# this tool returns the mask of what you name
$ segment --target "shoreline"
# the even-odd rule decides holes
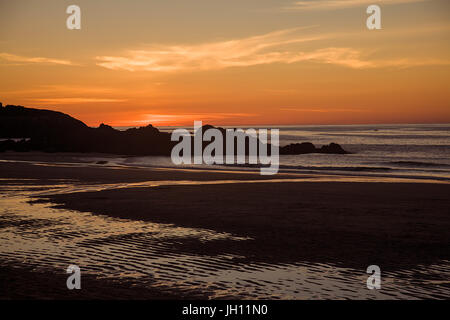
[[[284,179],[313,182],[357,182],[380,183],[415,183],[450,184],[450,180],[445,178],[417,175],[413,176],[378,174],[355,174],[350,172],[316,171],[308,169],[302,172],[297,172],[290,170],[282,170],[274,175],[260,175],[258,168],[254,170],[246,167],[240,170],[238,166],[232,166],[228,168],[223,166],[187,167],[148,166],[136,164],[127,165],[111,163],[102,159],[137,158],[133,156],[124,156],[108,154],[88,153],[54,153],[32,152],[2,152],[0,156],[0,164],[8,170],[16,171],[10,174],[3,174],[0,178],[27,178],[26,174],[21,174],[17,168],[22,167],[27,172],[26,165],[32,165],[39,166],[41,170],[45,167],[88,168],[102,170],[110,170],[111,174],[117,176],[119,181],[145,181],[144,176],[148,180],[154,181],[165,175],[158,175],[157,172],[171,172],[174,176],[169,180],[183,180],[183,177],[191,177],[195,180],[203,181],[208,180],[279,180]],[[118,170],[127,170],[127,172],[133,172],[130,179],[113,172]],[[38,178],[45,179],[54,174],[51,169],[45,171],[48,176],[42,175]],[[109,178],[107,174],[103,174],[101,178],[105,181],[115,180]],[[81,181],[93,180],[85,176],[81,176]],[[71,172],[66,173],[70,176],[74,176]]]
[[[364,272],[368,265],[377,264],[387,273],[394,273],[434,264],[450,261],[450,221],[448,212],[450,184],[425,183],[308,181],[308,176],[278,175],[269,183],[266,177],[249,173],[127,168],[111,168],[99,165],[73,166],[69,164],[52,164],[49,158],[47,166],[20,162],[0,162],[0,178],[6,191],[24,195],[30,204],[43,204],[55,209],[70,210],[71,214],[84,213],[104,219],[110,218],[153,223],[177,227],[231,234],[233,236],[246,238],[245,242],[226,239],[203,241],[189,237],[180,239],[161,251],[162,256],[175,252],[184,255],[202,257],[233,256],[237,265],[251,266],[256,265],[279,266],[299,263],[336,266]],[[19,296],[27,296],[19,275],[8,269],[6,258],[2,256],[0,272],[6,276],[16,277],[18,288],[12,289]],[[23,264],[24,280],[34,274],[41,285],[46,274],[27,269],[29,265]],[[127,298],[140,291],[125,283],[117,292]],[[98,285],[93,279],[93,297],[109,297]],[[165,293],[149,287],[146,298],[166,297]],[[61,193],[46,194],[35,191],[61,187]],[[191,298],[175,291],[173,298]],[[182,184],[183,180],[197,182],[197,184]],[[100,186],[108,184],[112,187],[95,190]],[[134,184],[153,182],[149,185],[135,186]],[[230,183],[214,183],[224,179]],[[167,185],[157,185],[164,180]]]

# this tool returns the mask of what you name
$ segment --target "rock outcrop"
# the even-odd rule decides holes
[[[328,144],[330,145],[325,145],[320,148],[316,148],[312,143],[306,142],[304,143],[299,143],[291,144],[284,146],[280,148],[280,154],[287,155],[296,155],[312,153],[338,154],[347,154],[350,152],[345,151],[339,144],[333,143]]]
[[[51,152],[91,152],[141,156],[148,155],[170,155],[172,148],[177,142],[171,141],[169,133],[160,131],[151,125],[121,131],[103,123],[97,128],[89,127],[81,121],[61,112],[9,105],[0,107],[0,151],[10,150],[23,152],[33,150]],[[312,143],[295,143],[280,148],[280,154],[286,154],[293,155],[311,153],[332,153],[343,154],[348,153],[335,143],[317,148]],[[206,125],[202,127],[203,133],[214,126]],[[248,150],[249,139],[247,135],[245,149]],[[225,129],[217,127],[223,133],[225,143]],[[210,142],[203,142],[204,149]],[[235,153],[237,152],[235,143]]]

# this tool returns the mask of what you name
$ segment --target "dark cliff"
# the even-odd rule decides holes
[[[162,132],[150,125],[138,128],[132,128],[125,131],[121,131],[104,124],[96,128],[89,127],[81,121],[61,112],[8,105],[3,107],[0,103],[0,151],[10,150],[21,151],[27,151],[34,150],[50,152],[92,152],[131,155],[170,155],[172,148],[177,142],[170,141],[170,133]],[[279,148],[280,154],[293,155],[312,153],[324,153],[343,154],[348,153],[335,143],[317,148],[311,143],[297,143]],[[215,126],[204,125],[203,132]],[[217,128],[225,137],[225,129]],[[248,153],[248,136],[246,142],[246,153]],[[203,142],[203,148],[210,143]]]

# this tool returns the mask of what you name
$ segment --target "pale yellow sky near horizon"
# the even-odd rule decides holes
[[[0,101],[6,104],[15,104],[63,111],[95,127],[102,122],[117,126],[138,125],[191,125],[195,119],[219,125],[288,124],[421,123],[450,123],[450,2],[439,0],[328,0],[306,1],[272,0],[216,0],[114,1],[0,0]],[[382,30],[366,29],[366,7],[377,3],[381,8]],[[66,25],[66,7],[76,3],[81,9],[81,30],[67,30]]]

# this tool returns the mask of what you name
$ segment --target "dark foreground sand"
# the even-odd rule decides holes
[[[50,300],[54,299],[63,300],[119,299],[129,299],[136,300],[145,299],[170,300],[179,299],[196,298],[191,296],[187,297],[180,293],[175,294],[148,287],[137,286],[133,286],[133,283],[120,283],[109,280],[101,279],[97,279],[93,276],[87,275],[83,275],[81,285],[81,290],[67,290],[66,285],[67,275],[60,273],[40,272],[31,267],[23,266],[18,266],[2,265],[0,268],[0,299],[5,300],[32,300],[36,299],[45,300]],[[198,298],[202,298],[199,294]]]
[[[180,249],[194,252],[213,253],[219,251],[246,256],[250,260],[270,263],[303,261],[337,263],[343,266],[361,269],[371,264],[383,265],[385,270],[409,267],[421,263],[430,263],[439,259],[450,259],[450,220],[449,216],[450,200],[450,185],[363,183],[270,183],[182,186],[169,186],[150,188],[135,188],[49,196],[50,201],[66,208],[119,217],[174,224],[186,227],[198,227],[231,233],[240,236],[250,237],[255,240],[240,243],[224,241],[221,249],[216,241],[213,247],[205,246],[185,247]]]
[[[202,254],[218,254],[228,253],[243,256],[246,262],[288,263],[302,261],[332,264],[364,270],[368,265],[378,264],[386,271],[405,269],[421,264],[426,265],[445,259],[450,260],[450,184],[310,182],[283,182],[279,183],[245,183],[210,185],[168,186],[121,189],[53,195],[34,200],[51,202],[61,207],[118,217],[173,224],[186,227],[200,227],[252,238],[252,240],[240,242],[223,240],[201,244],[185,242],[178,244],[180,251]],[[87,183],[123,182],[156,180],[260,179],[260,175],[144,170],[122,170],[92,167],[39,167],[27,164],[0,163],[0,178],[14,179],[18,178],[39,179],[31,183],[52,183],[52,179],[72,179]],[[16,279],[16,283],[26,281],[26,269],[21,277],[15,268],[1,267],[0,272],[4,286],[8,278]],[[165,294],[148,291],[146,298],[169,297]],[[13,282],[8,282],[10,292],[17,292]],[[112,286],[106,286],[113,293]]]

